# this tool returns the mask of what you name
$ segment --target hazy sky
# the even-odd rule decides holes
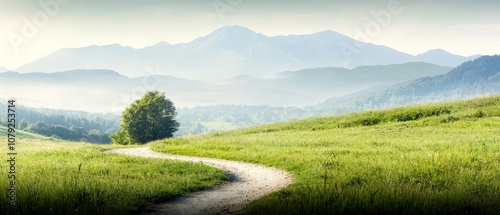
[[[369,0],[299,0],[281,1],[259,0],[94,0],[0,0],[0,66],[12,69],[35,60],[61,48],[78,47],[117,43],[138,48],[149,46],[161,41],[172,43],[189,42],[198,37],[203,36],[224,25],[241,25],[268,36],[313,33],[329,29],[353,37],[377,44],[386,45],[409,54],[418,54],[431,49],[442,48],[453,53],[463,55],[486,54],[498,54],[500,46],[500,4],[498,0],[479,0],[473,1],[453,0]]]

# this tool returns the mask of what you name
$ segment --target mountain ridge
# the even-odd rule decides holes
[[[315,104],[335,95],[343,95],[379,85],[390,85],[429,75],[442,74],[447,72],[452,68],[422,63],[408,63],[400,65],[377,66],[361,67],[352,70],[340,68],[319,68],[295,71],[286,73],[280,77],[268,78],[261,78],[249,75],[240,75],[227,80],[223,83],[216,84],[204,81],[154,73],[146,74],[141,77],[128,77],[112,70],[75,70],[52,73],[20,73],[16,72],[0,73],[0,82],[5,83],[6,89],[13,83],[23,83],[16,87],[16,97],[40,106],[47,104],[53,107],[57,104],[62,105],[67,109],[77,108],[99,112],[115,107],[105,107],[116,103],[112,101],[120,102],[120,108],[136,99],[148,90],[158,90],[164,92],[180,107],[192,106],[222,104],[268,105],[275,106],[302,106]],[[39,89],[43,89],[48,93],[41,96],[32,96]],[[13,94],[0,89],[0,94]],[[83,99],[79,99],[73,95],[79,95]]]
[[[373,94],[352,99],[344,103],[339,105],[339,107],[353,107],[352,111],[357,111],[371,109],[387,108],[397,106],[408,105],[425,102],[447,101],[472,98],[480,96],[485,96],[500,93],[500,55],[494,55],[492,56],[483,56],[471,61],[466,62],[457,67],[445,74],[435,76],[425,77],[399,84]],[[329,106],[328,101],[319,106]]]
[[[442,49],[433,49],[418,55],[415,57],[420,61],[432,63],[441,62],[447,62],[445,66],[457,66],[457,64],[460,64],[467,61],[476,59],[477,58],[481,56],[479,55],[474,55],[466,57],[467,56],[463,56],[452,54]]]
[[[332,30],[327,30],[311,34],[267,36],[241,26],[226,26],[215,30],[209,34],[195,39],[188,43],[170,44],[166,42],[160,42],[151,46],[137,49],[127,46],[116,44],[101,46],[94,45],[80,48],[71,48],[61,49],[32,62],[15,69],[19,72],[44,72],[65,71],[77,69],[111,69],[129,77],[138,77],[144,75],[148,67],[160,67],[159,74],[206,80],[211,79],[225,79],[244,74],[249,74],[258,78],[268,77],[283,71],[291,71],[317,67],[337,67],[354,68],[367,65],[379,65],[396,64],[419,61],[431,61],[428,53],[419,57],[408,54],[386,46],[360,42]],[[447,56],[452,56],[453,60],[452,64],[466,58],[458,56],[440,53],[441,61],[448,61]],[[439,65],[450,63],[434,62]]]

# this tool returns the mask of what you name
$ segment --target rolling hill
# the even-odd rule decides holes
[[[444,50],[440,49],[433,49],[435,50],[430,50],[422,54],[416,56],[416,60],[418,61],[425,62],[442,65],[444,66],[455,67],[465,62],[476,59],[476,58],[480,57],[480,55],[476,55],[468,57],[461,56],[452,54]]]
[[[419,105],[395,109],[346,114],[341,116],[313,118],[259,126],[245,129],[157,141],[151,144],[152,150],[160,152],[252,162],[285,170],[293,174],[294,184],[289,187],[251,203],[240,214],[496,214],[500,209],[500,171],[498,129],[500,125],[500,95],[466,101]]]
[[[245,87],[221,85],[217,85],[199,81],[159,75],[136,78],[129,78],[109,70],[74,70],[48,74],[42,73],[32,73],[22,74],[15,72],[0,73],[0,81],[5,87],[0,88],[0,95],[7,95],[13,98],[17,98],[20,103],[27,106],[74,110],[82,110],[92,112],[120,112],[133,101],[141,96],[148,90],[159,90],[163,92],[167,92],[167,96],[172,99],[177,107],[188,106],[205,105],[225,103],[260,104],[283,105],[281,104],[297,105],[314,101],[304,96],[296,95],[292,93],[275,89],[266,89],[262,88],[256,89]],[[9,91],[10,87],[15,87],[16,91]],[[43,93],[35,93],[41,89],[43,89]]]
[[[28,132],[29,131],[16,130],[16,137],[19,139],[28,139],[41,141],[43,140],[48,141],[59,142],[63,142],[59,140],[34,133]],[[7,131],[8,131],[7,127],[3,126],[0,126],[0,135],[3,137],[7,137]]]
[[[70,48],[58,50],[40,59],[15,69],[15,71],[23,73],[32,72],[45,72],[66,71],[78,69],[107,69],[116,71],[129,77],[138,77],[148,75],[153,72],[158,75],[169,75],[177,77],[204,80],[218,80],[230,78],[245,74],[261,78],[265,78],[283,71],[291,71],[321,67],[335,67],[354,68],[359,66],[397,64],[420,61],[431,61],[436,65],[454,66],[468,59],[443,52],[438,52],[439,58],[435,58],[432,52],[418,57],[395,50],[389,47],[360,42],[334,31],[324,31],[312,34],[304,35],[275,36],[269,37],[240,26],[227,26],[216,30],[210,34],[196,39],[192,42],[172,45],[165,42],[161,42],[149,47],[138,49],[117,44],[101,46],[91,46],[80,48]],[[151,68],[159,68],[152,72]]]
[[[246,75],[232,79],[232,83],[239,86],[273,88],[290,92],[300,95],[305,95],[321,101],[332,96],[341,96],[353,93],[362,90],[378,86],[389,86],[423,77],[432,76],[448,72],[453,68],[449,67],[444,67],[426,63],[407,63],[401,64],[378,66],[363,66],[352,69],[338,68],[318,68],[295,71],[284,72],[276,74],[274,78],[266,79],[261,79]]]
[[[96,215],[115,214],[132,214],[137,213],[146,205],[160,202],[171,199],[186,193],[211,187],[224,181],[227,177],[221,170],[196,163],[191,163],[167,160],[129,157],[106,153],[106,150],[117,147],[116,145],[103,145],[69,142],[22,131],[16,131],[16,151],[19,155],[13,160],[17,160],[15,165],[17,203],[16,207],[9,207],[10,199],[8,195],[0,195],[0,214],[38,214],[42,215],[57,214],[92,214]],[[13,178],[7,177],[9,173],[0,178],[0,189],[9,190]],[[0,141],[7,143],[6,127],[0,126]],[[9,162],[1,162],[0,168],[9,169]],[[1,147],[0,152],[5,155],[10,152],[7,147]]]
[[[493,56],[484,56],[472,61],[466,62],[445,74],[432,77],[426,77],[400,84],[367,96],[359,98],[355,98],[342,104],[335,106],[341,108],[347,108],[352,111],[368,109],[374,109],[398,106],[425,102],[446,101],[477,97],[500,93],[500,56],[497,55]],[[327,100],[322,106],[332,105]]]
[[[280,73],[274,78],[259,78],[246,75],[231,79],[223,84],[214,84],[206,82],[163,75],[154,74],[142,77],[130,78],[110,70],[76,70],[52,73],[24,73],[10,72],[0,73],[0,82],[5,84],[5,88],[0,89],[0,95],[7,95],[18,98],[25,105],[29,106],[89,111],[96,112],[120,111],[131,102],[141,96],[147,90],[161,90],[180,107],[190,107],[202,105],[229,104],[288,106],[301,106],[315,104],[335,95],[344,95],[375,86],[384,85],[388,86],[421,77],[446,73],[451,68],[422,63],[407,63],[402,65],[370,66],[360,67],[352,70],[339,68],[322,68]],[[33,94],[42,88],[45,93],[41,94]],[[9,91],[9,86],[17,88],[15,92]]]

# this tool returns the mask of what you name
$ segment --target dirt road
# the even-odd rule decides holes
[[[151,208],[147,208],[142,214],[177,214],[181,215],[208,214],[232,214],[251,201],[278,190],[284,188],[292,183],[292,178],[290,174],[282,170],[261,165],[232,161],[217,159],[186,156],[164,154],[151,151],[149,148],[130,148],[126,149],[114,149],[107,151],[109,152],[133,156],[168,159],[193,162],[200,162],[220,169],[230,176],[230,180],[210,189],[185,195],[168,202],[159,204]]]

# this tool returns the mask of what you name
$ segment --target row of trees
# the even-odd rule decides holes
[[[80,127],[88,131],[94,130],[98,130],[104,133],[113,133],[117,131],[119,127],[119,116],[113,114],[109,114],[91,113],[80,111],[63,110],[59,110],[39,108],[32,108],[20,106],[17,110],[17,117],[24,120],[28,123],[44,122],[50,125],[59,125],[70,128],[68,127],[75,126]]]
[[[121,120],[121,124],[118,116],[110,114],[99,114],[76,111],[72,111],[45,109],[38,109],[19,106],[16,113],[18,120],[16,127],[21,130],[25,130],[34,133],[66,140],[96,143],[108,143],[112,142],[120,144],[143,144],[150,141],[172,137],[179,127],[179,123],[176,119],[176,110],[172,101],[165,98],[165,94],[157,91],[148,92],[140,99],[131,104],[122,114]],[[7,113],[0,114],[0,124],[6,126],[7,119],[1,117],[7,116]],[[196,129],[203,129],[199,125]]]
[[[121,125],[119,115],[87,113],[88,112],[29,108],[19,107],[19,118],[24,119],[19,123],[18,127],[25,130],[47,136],[52,136],[67,140],[97,143],[107,143],[112,142],[122,144],[144,143],[155,140],[176,136],[213,132],[220,128],[204,126],[205,122],[219,122],[232,124],[236,127],[243,127],[260,124],[321,115],[326,114],[325,110],[312,107],[305,108],[238,105],[220,105],[180,109],[178,114],[173,102],[165,98],[165,94],[156,91],[146,93],[143,97],[130,105],[121,115]]]
[[[179,127],[179,123],[176,119],[176,110],[172,101],[165,98],[165,94],[157,91],[152,92],[148,92],[140,99],[131,104],[122,114],[121,124],[118,116],[110,114],[98,114],[79,111],[54,110],[50,109],[38,109],[19,106],[16,114],[21,121],[18,121],[16,127],[21,130],[25,130],[34,133],[66,140],[96,143],[108,143],[112,142],[120,144],[143,144],[150,141],[172,137]],[[0,114],[0,125],[6,126],[7,119],[1,118],[8,114]],[[204,128],[199,126],[195,127],[199,130]]]
[[[18,126],[22,129],[48,136],[53,136],[67,140],[100,143],[107,143],[112,142],[122,144],[132,144],[137,143],[141,144],[151,141],[170,137],[211,132],[216,131],[218,126],[213,127],[209,124],[205,126],[206,122],[215,122],[228,123],[232,128],[249,126],[253,125],[321,115],[331,114],[332,109],[309,107],[304,108],[239,105],[220,105],[180,109],[178,117],[173,102],[165,98],[165,94],[157,91],[147,93],[140,99],[131,104],[121,115],[121,125],[119,116],[108,114],[97,114],[75,111],[67,111],[44,109],[19,108],[20,116],[23,120]],[[182,127],[178,121],[182,122]]]
[[[81,111],[61,110],[38,108],[32,108],[19,105],[16,109],[16,117],[18,120],[16,126],[19,129],[51,137],[55,137],[61,139],[73,141],[79,141],[95,143],[110,143],[111,141],[109,134],[114,133],[118,130],[119,124],[119,116],[111,114],[104,114],[90,113]],[[2,111],[0,111],[0,124],[5,126],[6,120],[4,117],[7,116],[5,113],[1,114],[6,108],[2,108]],[[0,105],[1,108],[5,102]]]
[[[264,105],[254,106],[256,105],[216,105],[211,106],[188,108],[179,109],[179,119],[183,121],[194,123],[199,122],[223,122],[232,123],[241,126],[245,126],[266,123],[276,122],[310,117],[331,114],[335,113],[332,108],[328,108],[306,107],[302,108],[298,107],[275,107]]]
[[[177,132],[173,135],[176,136],[182,136],[200,134],[212,132],[216,132],[218,130],[207,128],[209,127],[203,126],[200,122],[180,121],[180,125]]]
[[[50,125],[46,123],[41,121],[34,123],[30,124],[25,120],[21,120],[18,125],[19,129],[28,131],[30,132],[65,140],[76,141],[95,143],[110,143],[111,141],[108,134],[96,129],[88,131],[81,127],[78,127],[74,125],[70,127],[59,125]]]

